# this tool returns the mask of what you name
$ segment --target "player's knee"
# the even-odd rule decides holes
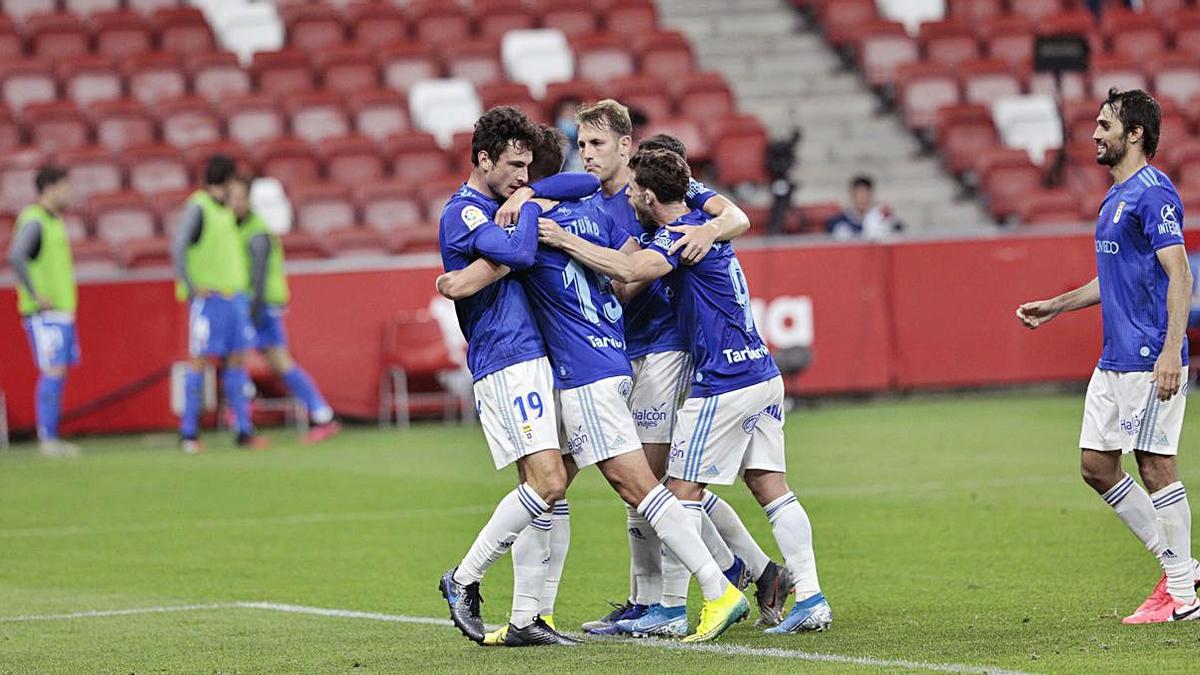
[[[58,379],[65,377],[66,373],[66,368],[61,366],[50,366],[42,369],[42,372],[45,376]]]
[[[1113,466],[1105,462],[1089,461],[1085,458],[1080,464],[1081,476],[1085,483],[1099,493],[1103,494],[1113,487],[1121,479],[1121,472],[1119,466]]]
[[[1156,492],[1178,480],[1176,465],[1173,457],[1137,452],[1137,458],[1139,470],[1143,482],[1149,492]]]
[[[700,484],[674,478],[670,478],[667,483],[667,487],[678,499],[688,501],[700,501],[703,496],[704,486]]]

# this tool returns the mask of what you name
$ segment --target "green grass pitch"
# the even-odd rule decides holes
[[[435,580],[461,557],[497,500],[513,485],[514,472],[495,473],[478,428],[420,425],[406,432],[353,428],[325,446],[303,447],[286,431],[270,432],[277,449],[263,453],[236,452],[224,437],[210,436],[210,453],[193,458],[174,452],[168,436],[85,439],[86,456],[66,461],[44,460],[26,446],[0,456],[0,673],[654,672],[983,672],[989,669],[1045,673],[1195,672],[1200,652],[1200,624],[1122,627],[1118,619],[1141,602],[1159,575],[1154,561],[1078,477],[1076,446],[1083,397],[1009,394],[935,397],[896,402],[830,404],[791,412],[787,424],[790,482],[812,517],[823,587],[835,611],[835,627],[825,634],[765,637],[747,621],[735,626],[708,652],[649,642],[593,641],[579,649],[479,649],[446,625],[410,621],[446,618]],[[601,614],[628,589],[623,507],[595,470],[586,470],[570,491],[574,533],[555,619],[569,630]],[[504,622],[511,593],[511,566],[505,559],[483,581],[485,620]],[[720,489],[769,553],[777,556],[768,523],[743,486]],[[1183,437],[1182,478],[1200,487],[1200,452],[1194,447],[1200,411],[1191,409]],[[280,612],[279,604],[374,614],[348,615]],[[126,609],[197,607],[167,612],[118,613]],[[275,603],[267,609],[235,603]]]

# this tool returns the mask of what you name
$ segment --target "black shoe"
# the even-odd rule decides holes
[[[252,450],[265,450],[270,448],[270,443],[268,439],[257,434],[252,434],[240,433],[236,438],[235,443],[237,447]]]
[[[482,643],[484,636],[484,625],[481,617],[480,606],[483,601],[480,592],[478,582],[466,585],[459,584],[453,578],[457,567],[445,573],[441,578],[439,584],[439,590],[448,603],[450,612],[450,617],[456,627],[461,631],[464,636],[477,643]]]
[[[776,626],[782,621],[784,607],[788,598],[794,587],[794,582],[790,573],[786,568],[770,560],[763,572],[756,581],[756,588],[755,595],[759,610],[759,616],[755,625],[764,626]]]
[[[584,643],[580,640],[563,635],[552,628],[538,615],[531,624],[523,628],[517,628],[510,623],[504,633],[501,644],[508,647],[547,646],[551,645],[564,646],[576,646]]]

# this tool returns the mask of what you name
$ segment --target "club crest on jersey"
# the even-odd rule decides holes
[[[1126,203],[1124,200],[1119,202],[1114,214],[1112,221],[1114,224],[1119,222],[1121,216],[1125,207]]]
[[[653,240],[653,245],[665,250],[670,248],[672,242],[670,232],[664,229],[656,233]]]
[[[461,213],[461,217],[464,224],[472,231],[481,225],[487,222],[487,216],[483,213],[481,209],[472,205],[464,208]]]

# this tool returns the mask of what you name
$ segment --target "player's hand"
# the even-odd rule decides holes
[[[502,227],[507,227],[515,225],[519,218],[519,214],[522,206],[534,196],[534,190],[526,185],[514,191],[512,195],[508,198],[498,211],[495,217],[496,224]]]
[[[1156,386],[1157,398],[1161,401],[1166,401],[1180,391],[1182,375],[1182,361],[1180,348],[1165,348],[1156,360],[1153,371],[1153,381]]]
[[[1060,313],[1051,301],[1045,300],[1025,303],[1019,306],[1016,311],[1016,315],[1025,326],[1031,329],[1035,329],[1051,320]]]
[[[685,234],[673,244],[668,253],[672,256],[682,247],[681,259],[685,264],[693,265],[701,261],[710,250],[719,233],[718,227],[710,223],[698,226],[684,225],[677,225],[667,226],[668,231]]]
[[[566,244],[569,233],[565,230],[556,222],[550,219],[544,218],[540,218],[538,222],[539,234],[539,243],[554,248],[561,248]]]

